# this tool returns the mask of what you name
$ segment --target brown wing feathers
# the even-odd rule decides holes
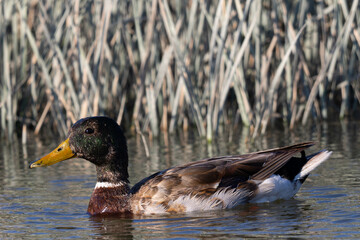
[[[314,145],[314,142],[306,142],[287,147],[274,149],[273,150],[266,151],[264,152],[268,152],[270,151],[274,154],[272,158],[267,161],[262,169],[258,172],[252,176],[252,179],[257,180],[263,180],[269,177],[273,174],[275,173],[283,167],[296,153],[301,152],[305,149],[309,147]],[[258,153],[261,154],[261,152]],[[304,155],[303,152],[302,155]]]
[[[269,177],[276,172],[285,172],[281,168],[291,159],[296,162],[298,158],[292,158],[295,154],[301,152],[303,157],[303,150],[315,144],[312,141],[303,143],[287,147],[273,149],[249,154],[234,156],[227,156],[212,158],[190,163],[163,171],[143,180],[134,186],[131,191],[134,195],[143,187],[151,187],[152,185],[166,187],[173,192],[188,192],[199,193],[202,191],[209,191],[221,187],[234,187],[250,179],[257,180],[263,180]]]

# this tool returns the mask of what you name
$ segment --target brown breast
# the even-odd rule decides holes
[[[93,192],[88,206],[88,213],[92,215],[105,214],[118,214],[125,215],[132,214],[130,208],[128,192],[129,192],[129,189],[128,184],[114,187],[96,187]]]

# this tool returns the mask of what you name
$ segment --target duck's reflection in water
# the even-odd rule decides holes
[[[95,234],[94,239],[133,239],[133,219],[128,217],[123,217],[114,215],[112,216],[91,216],[90,218],[91,224],[96,233]]]
[[[253,234],[259,237],[270,237],[279,234],[284,230],[290,233],[297,233],[306,231],[301,224],[307,211],[311,211],[311,206],[304,206],[302,201],[294,199],[291,200],[274,202],[270,204],[245,204],[234,209],[218,211],[212,211],[196,212],[184,214],[139,216],[125,217],[116,216],[90,217],[91,220],[97,236],[102,239],[120,239],[181,238],[226,237],[226,235],[231,236],[244,237]],[[264,228],[272,230],[266,233],[262,231]]]

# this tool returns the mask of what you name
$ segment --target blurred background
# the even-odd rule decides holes
[[[152,136],[170,132],[195,129],[200,136],[205,136],[210,142],[220,130],[241,127],[249,128],[249,136],[254,137],[279,124],[284,124],[291,129],[311,121],[335,120],[359,117],[360,88],[359,84],[360,30],[360,10],[358,1],[340,1],[230,0],[211,1],[197,0],[188,1],[140,0],[125,1],[107,0],[102,1],[78,0],[59,1],[53,0],[2,0],[0,4],[0,120],[1,137],[10,140],[15,136],[22,136],[25,143],[28,131],[50,135],[65,136],[72,123],[85,116],[104,115],[112,117],[126,129],[136,132],[144,132]]]

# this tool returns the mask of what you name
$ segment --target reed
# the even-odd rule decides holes
[[[82,117],[96,115],[107,115],[115,119],[126,128],[156,136],[163,132],[172,132],[179,130],[195,129],[210,141],[222,127],[231,128],[237,125],[249,127],[251,136],[258,136],[280,120],[292,128],[298,124],[306,124],[309,120],[342,119],[359,115],[360,87],[359,81],[360,35],[360,9],[358,0],[350,1],[221,0],[217,1],[194,0],[190,1],[142,0],[121,1],[111,0],[99,1],[11,0],[0,2],[0,121],[1,135],[11,140],[15,132],[21,132],[25,137],[28,130],[64,136],[70,124]]]

